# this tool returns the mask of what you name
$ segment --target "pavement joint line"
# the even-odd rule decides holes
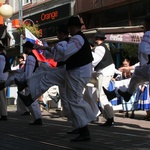
[[[24,140],[33,141],[37,143],[37,142],[41,144],[44,144],[53,146],[57,147],[62,148],[73,150],[73,148],[68,147],[60,145],[52,144],[54,143],[49,143],[42,141],[35,140],[27,138],[14,135],[10,134],[6,134],[4,135],[10,136],[16,138],[23,139]]]
[[[45,125],[51,125],[60,127],[64,127],[67,128],[65,127],[70,128],[72,127],[69,125],[64,124],[66,125],[64,125],[52,123],[48,123],[43,121],[43,125],[39,126],[41,127]],[[12,120],[17,121],[21,122],[19,121],[24,122],[28,122],[28,120],[21,120],[17,118],[13,118],[11,117],[8,119]],[[29,126],[28,123],[27,125]]]

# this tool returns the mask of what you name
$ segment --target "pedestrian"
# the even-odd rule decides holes
[[[53,48],[49,47],[37,46],[35,46],[35,48],[49,50],[53,55],[53,59],[57,62],[61,61],[65,61],[66,65],[66,69],[61,68],[49,69],[49,71],[45,72],[40,80],[38,80],[38,75],[36,80],[33,74],[27,81],[27,84],[30,90],[30,94],[27,96],[21,95],[23,94],[18,93],[21,98],[23,99],[27,99],[30,103],[40,95],[46,91],[48,90],[48,88],[54,85],[59,85],[57,86],[65,87],[66,98],[70,111],[71,120],[75,128],[79,130],[79,136],[78,136],[70,141],[76,142],[83,141],[88,141],[91,139],[90,134],[88,127],[88,123],[94,120],[95,118],[94,114],[93,114],[90,106],[84,99],[83,101],[83,96],[82,92],[86,85],[90,80],[92,71],[92,63],[91,63],[93,59],[90,47],[86,37],[85,36],[81,31],[81,27],[83,24],[81,23],[79,18],[75,16],[71,16],[73,17],[70,17],[67,25],[68,26],[68,30],[71,36],[72,36],[68,42],[65,41],[57,43]]]

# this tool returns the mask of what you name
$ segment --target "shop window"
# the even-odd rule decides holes
[[[31,0],[23,0],[23,5],[25,5],[31,3]]]

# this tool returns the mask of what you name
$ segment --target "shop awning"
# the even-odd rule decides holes
[[[83,30],[83,33],[88,37],[92,37],[90,38],[94,37],[94,35],[98,30],[102,31],[106,34],[106,38],[107,37],[105,41],[107,42],[122,43],[127,43],[138,44],[140,43],[143,36],[143,26],[141,25],[139,26],[134,26],[118,27],[114,27],[100,28],[96,28],[85,30]],[[48,42],[55,42],[55,41],[57,42],[58,40],[56,36],[52,36],[54,37],[50,37],[44,38],[42,39]]]
[[[106,40],[104,40],[108,42],[121,43],[126,43],[139,44],[140,43],[143,36],[143,32],[139,32],[137,33],[131,33],[117,34],[106,34]]]

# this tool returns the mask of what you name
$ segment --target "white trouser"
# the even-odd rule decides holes
[[[41,118],[42,118],[41,111],[39,105],[39,104],[36,99],[28,108],[35,120]]]
[[[101,112],[100,111],[98,107],[97,96],[97,91],[96,93],[97,89],[98,88],[90,86],[90,84],[87,84],[87,85],[84,92],[83,99],[87,101],[91,107],[92,110],[95,115],[95,118],[100,115]]]
[[[37,73],[32,75],[28,80],[28,86],[33,99],[36,99],[46,91],[52,86],[55,85],[57,85],[61,87],[65,87],[66,98],[66,102],[67,102],[69,107],[69,111],[72,121],[74,127],[77,128],[82,127],[86,125],[95,119],[95,117],[92,111],[90,106],[87,102],[83,100],[83,95],[82,93],[83,89],[89,81],[90,79],[90,77],[80,77],[78,71],[76,75],[75,73],[70,74],[63,68],[55,68],[53,69],[48,71],[42,72]]]
[[[107,90],[110,83],[111,78],[112,80],[112,76],[107,76],[99,75],[98,78],[98,86],[97,95],[98,95],[102,110],[103,116],[105,119],[112,118],[114,117],[114,113],[113,108],[111,104],[108,100],[107,97],[104,92],[102,88],[103,85]]]
[[[29,109],[29,110],[34,118],[35,119],[42,118],[41,111],[39,105],[37,101],[35,101],[35,102],[30,105],[32,106],[29,106],[27,110]],[[6,82],[5,83],[6,86],[9,86],[14,83],[14,78],[17,78],[19,80],[22,73],[20,72],[15,71],[10,73],[9,72],[9,76]],[[27,87],[25,90],[25,95],[28,95],[29,94],[29,90]],[[26,110],[25,106],[22,105],[22,107],[25,111]]]
[[[36,99],[28,108],[35,120],[41,118],[42,118],[42,116],[39,104]],[[29,93],[29,88],[26,88],[25,91],[25,95],[28,95]]]
[[[66,95],[66,92],[65,87],[59,87],[59,92],[62,105],[63,106],[63,110],[67,117],[68,121],[71,121],[71,117],[70,114],[71,114],[69,110],[70,110],[69,107]]]
[[[127,78],[129,79],[124,79],[119,81],[115,81],[115,92],[117,97],[121,97],[120,96],[118,92],[118,88],[119,89],[122,91],[126,91],[129,85],[131,78]]]
[[[21,114],[25,112],[29,112],[28,108],[24,105],[23,101],[21,100],[19,96],[17,98],[17,112],[21,113]],[[23,91],[20,92],[24,95],[25,93],[24,89]]]
[[[14,84],[14,80],[15,78],[20,79],[20,78],[22,74],[21,72],[13,71],[14,72],[10,72],[6,81],[5,84],[6,87],[11,85]]]
[[[139,85],[143,84],[148,81],[149,83],[150,81],[150,65],[145,65],[142,67],[138,66],[136,67],[131,79],[127,90],[130,94],[133,94],[139,86]]]

